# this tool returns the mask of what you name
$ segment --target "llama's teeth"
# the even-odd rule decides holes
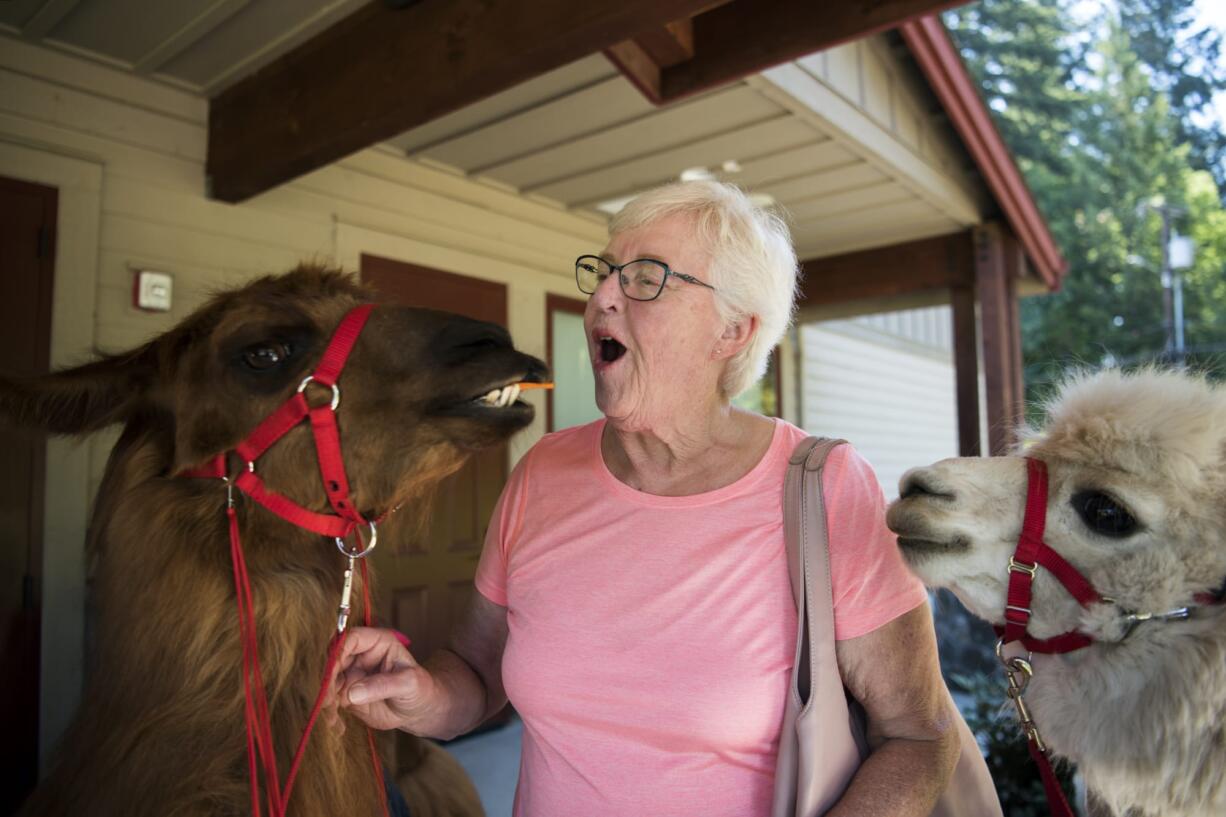
[[[506,407],[511,401],[512,386],[506,386],[501,391],[497,405],[500,407]]]
[[[500,389],[494,389],[487,393],[482,399],[485,404],[492,406],[496,405],[500,394]]]
[[[508,401],[507,405],[510,405],[516,402],[521,392],[520,386],[516,384],[511,386],[511,395]]]

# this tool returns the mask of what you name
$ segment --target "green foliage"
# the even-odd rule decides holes
[[[1001,672],[994,675],[979,674],[954,677],[954,685],[963,698],[962,711],[970,728],[978,737],[1002,806],[1003,813],[1009,817],[1046,817],[1049,813],[1045,793],[1038,769],[1031,757],[1011,704],[1005,704],[1007,684]],[[1056,766],[1056,773],[1070,803],[1075,802],[1071,767],[1061,764]]]
[[[1122,0],[1083,20],[1087,5],[1069,0],[983,0],[944,16],[1070,266],[1060,293],[1023,300],[1021,321],[1028,396],[1034,406],[1069,368],[1170,362],[1162,280],[1161,206],[1182,208],[1171,226],[1197,242],[1196,265],[1184,274],[1187,364],[1216,377],[1226,377],[1226,223],[1220,190],[1206,166],[1223,175],[1221,122],[1195,123],[1212,93],[1226,84],[1226,71],[1218,62],[1221,38],[1213,32],[1193,32],[1189,9],[1193,0]]]
[[[1226,191],[1226,136],[1219,127],[1200,124],[1210,112],[1213,94],[1226,89],[1226,65],[1222,61],[1222,33],[1196,24],[1195,0],[1119,0],[1121,25],[1128,34],[1137,57],[1149,70],[1154,88],[1167,96],[1177,120],[1179,141],[1190,146],[1193,167],[1211,172],[1220,188]]]

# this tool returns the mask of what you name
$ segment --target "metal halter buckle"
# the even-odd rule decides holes
[[[331,385],[332,393],[331,408],[334,412],[338,408],[340,400],[340,393],[339,386],[335,383]],[[309,383],[315,381],[314,375],[308,375],[300,384],[297,389],[297,393],[303,393]]]
[[[377,527],[375,521],[367,521],[370,531],[370,537],[368,542],[362,550],[358,551],[352,551],[347,548],[343,537],[335,537],[335,541],[338,549],[343,555],[349,558],[354,559],[364,558],[374,550],[377,544]],[[361,542],[360,536],[355,533],[358,542]]]
[[[1011,556],[1009,560],[1008,571],[1013,572],[1027,573],[1033,579],[1037,573],[1038,565],[1018,561],[1015,557]]]

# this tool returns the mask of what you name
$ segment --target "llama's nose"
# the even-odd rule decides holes
[[[549,367],[542,361],[534,357],[526,356],[530,361],[527,372],[522,379],[529,382],[547,382],[552,379]]]
[[[954,492],[947,486],[941,483],[930,468],[916,468],[905,472],[900,481],[899,494],[901,499],[906,499],[918,496],[930,496],[951,499],[955,498]]]

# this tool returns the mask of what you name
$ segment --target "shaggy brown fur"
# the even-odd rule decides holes
[[[177,327],[139,349],[30,382],[0,381],[0,418],[71,435],[124,423],[97,499],[89,536],[98,614],[95,659],[79,718],[60,749],[58,766],[25,806],[28,815],[241,815],[249,812],[240,646],[224,509],[225,488],[218,480],[175,478],[174,473],[231,448],[290,395],[315,364],[344,313],[372,297],[339,272],[302,268],[219,295]],[[338,421],[353,500],[368,518],[416,498],[461,465],[467,452],[501,441],[531,421],[532,408],[521,403],[502,410],[476,405],[471,398],[508,383],[545,376],[543,363],[514,350],[504,329],[432,311],[379,306],[372,314],[341,377]],[[295,527],[239,496],[238,513],[255,603],[259,648],[281,774],[285,772],[317,691],[336,614],[343,561],[332,541]],[[293,794],[289,813],[306,817],[381,813],[363,728],[316,728]],[[414,816],[480,814],[479,801],[460,768],[434,745],[405,735],[395,776],[413,780],[405,787]],[[302,423],[262,456],[257,466],[268,486],[313,510],[329,513],[308,428]]]

